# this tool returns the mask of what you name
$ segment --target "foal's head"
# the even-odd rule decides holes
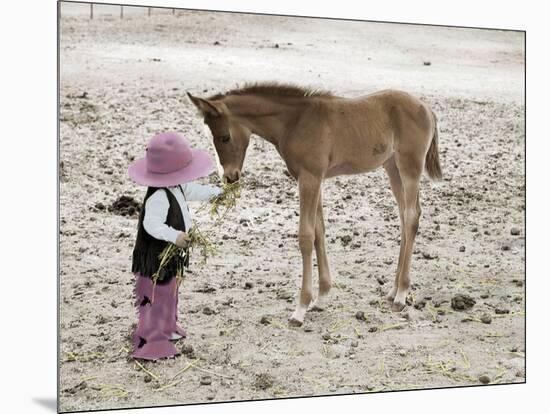
[[[189,97],[193,103],[200,111],[204,119],[204,123],[208,126],[213,138],[213,142],[220,162],[223,169],[223,176],[224,180],[230,183],[238,181],[240,178],[247,148],[249,143],[251,132],[249,129],[238,123],[231,117],[226,105],[220,100],[206,99],[195,97],[188,93]]]

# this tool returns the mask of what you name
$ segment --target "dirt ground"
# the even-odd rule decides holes
[[[127,13],[123,19],[98,12],[93,21],[84,13],[68,13],[70,4],[61,19],[60,148],[60,404],[63,411],[335,394],[517,382],[525,382],[524,292],[525,236],[523,33],[352,22],[187,11]],[[357,96],[385,88],[405,89],[427,101],[438,115],[441,158],[445,179],[436,184],[423,177],[421,195],[423,211],[412,264],[413,285],[409,305],[402,313],[390,312],[384,298],[394,277],[399,246],[399,225],[396,205],[383,169],[368,174],[333,178],[324,184],[328,253],[335,284],[327,310],[308,313],[302,328],[290,328],[287,324],[300,283],[301,260],[297,245],[298,193],[275,149],[258,138],[253,139],[245,164],[244,191],[237,207],[211,235],[220,252],[203,266],[196,257],[180,294],[179,316],[190,337],[178,342],[182,357],[139,366],[129,358],[129,334],[136,320],[132,293],[131,254],[137,223],[135,208],[109,208],[124,195],[141,202],[145,191],[130,182],[125,171],[130,161],[141,156],[149,136],[160,130],[178,130],[196,146],[214,150],[199,118],[184,92],[205,96],[249,81],[287,81],[331,90],[342,96]],[[464,293],[476,301],[470,310],[453,310],[452,297]],[[203,229],[211,229],[212,221],[205,211],[194,216]]]

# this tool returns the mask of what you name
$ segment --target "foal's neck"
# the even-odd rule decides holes
[[[267,97],[251,95],[245,95],[241,96],[227,96],[225,103],[232,115],[237,121],[251,130],[251,132],[278,146],[281,139],[286,136],[289,126],[299,117],[306,106],[307,102],[295,98],[277,97]]]

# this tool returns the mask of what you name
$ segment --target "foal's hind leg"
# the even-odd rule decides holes
[[[385,169],[389,178],[391,188],[398,205],[400,221],[401,236],[400,239],[400,248],[398,264],[394,284],[386,296],[388,300],[393,303],[398,289],[399,275],[401,271],[404,253],[405,251],[405,243],[406,237],[404,219],[404,193],[401,178],[395,162],[395,156],[392,156],[384,165],[384,169]]]
[[[421,212],[419,200],[419,186],[421,175],[423,168],[423,162],[416,159],[412,156],[404,158],[397,158],[396,162],[403,185],[404,203],[404,212],[405,244],[398,281],[398,286],[391,310],[400,311],[405,307],[406,297],[410,287],[410,266],[413,247],[419,224],[419,219]]]
[[[325,245],[325,227],[323,213],[322,196],[320,192],[317,208],[315,231],[315,238],[314,245],[317,259],[319,276],[319,289],[317,298],[311,306],[311,310],[323,310],[326,305],[326,299],[332,285],[331,277]]]

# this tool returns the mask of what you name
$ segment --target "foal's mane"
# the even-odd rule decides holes
[[[213,100],[221,99],[226,96],[237,95],[249,95],[251,94],[265,96],[301,97],[333,97],[332,92],[320,89],[299,86],[287,83],[271,82],[258,82],[254,83],[247,83],[243,86],[232,89],[224,93],[219,93],[208,98],[208,99]]]

